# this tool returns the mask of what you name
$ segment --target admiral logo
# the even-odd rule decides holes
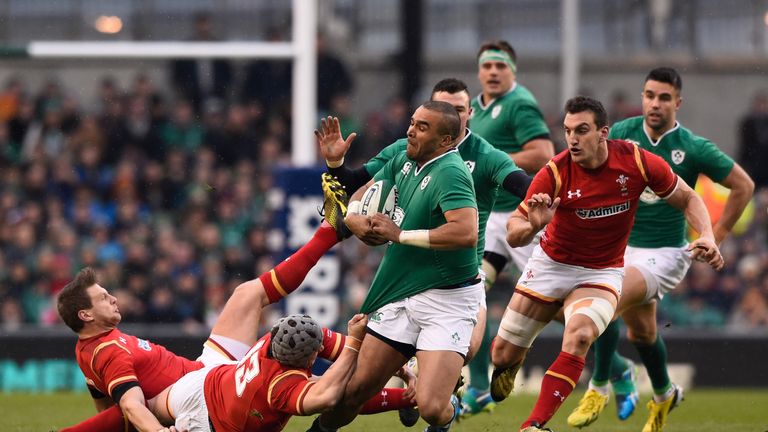
[[[579,218],[584,219],[596,219],[616,215],[628,211],[630,208],[630,201],[625,201],[625,202],[611,206],[603,207],[592,209],[580,209],[576,210],[576,214]]]

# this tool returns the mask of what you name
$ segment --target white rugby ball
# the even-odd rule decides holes
[[[376,213],[381,213],[390,218],[394,218],[397,205],[398,193],[396,185],[392,182],[388,180],[379,180],[372,184],[364,193],[361,199],[361,204],[360,211],[362,215],[372,215]]]

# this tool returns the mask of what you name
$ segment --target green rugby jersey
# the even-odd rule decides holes
[[[446,223],[444,212],[456,209],[469,207],[476,208],[472,179],[457,151],[450,151],[425,164],[421,169],[417,169],[416,163],[408,159],[405,152],[398,153],[375,175],[374,180],[387,179],[394,182],[398,189],[398,210],[401,229],[406,230],[433,229]],[[388,248],[380,265],[361,309],[362,313],[370,313],[388,304],[430,289],[461,283],[477,276],[479,264],[474,247],[451,250],[437,250],[393,243]]]
[[[479,231],[477,249],[479,263],[482,259],[485,241],[485,230],[489,215],[493,207],[504,179],[511,173],[520,169],[507,154],[495,148],[484,139],[468,129],[466,136],[457,146],[459,154],[464,161],[472,176],[477,204],[479,220]],[[365,168],[368,173],[372,177],[390,160],[397,154],[406,150],[407,139],[403,138],[388,146],[365,164]]]
[[[471,101],[472,110],[471,123],[472,130],[500,150],[508,154],[520,152],[525,144],[532,139],[549,135],[549,130],[536,100],[530,91],[516,82],[510,91],[504,95],[491,101],[486,107],[482,103],[482,95],[479,95]],[[516,209],[522,199],[504,190],[500,190],[494,211],[512,211]]]
[[[634,143],[642,148],[663,158],[672,168],[690,187],[694,188],[700,173],[718,182],[726,178],[734,166],[734,161],[710,141],[693,133],[679,124],[664,134],[655,145],[644,129],[644,121],[642,115],[617,122],[610,130],[609,139],[623,139]],[[687,225],[684,214],[657,197],[650,189],[646,188],[641,197],[628,244],[635,247],[651,248],[683,246],[686,242],[686,231]]]

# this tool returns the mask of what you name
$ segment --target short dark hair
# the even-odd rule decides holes
[[[57,298],[57,308],[59,315],[65,324],[78,334],[83,329],[84,323],[78,316],[80,310],[89,309],[93,306],[90,297],[86,290],[97,283],[96,272],[90,267],[86,267],[79,271],[75,278],[62,289]]]
[[[651,80],[666,83],[672,85],[679,93],[682,89],[682,79],[678,72],[674,69],[670,67],[659,67],[650,71],[646,77],[645,82]]]
[[[479,49],[476,56],[478,60],[484,51],[489,50],[500,50],[505,52],[510,55],[512,60],[516,65],[517,61],[516,53],[514,49],[507,41],[503,40],[494,40],[490,41],[487,41],[482,44]]]
[[[461,80],[454,78],[445,78],[436,83],[432,90],[431,95],[433,95],[438,92],[445,92],[450,94],[454,94],[462,92],[467,92],[468,96],[469,94],[468,86]]]
[[[451,104],[440,101],[428,101],[421,105],[428,110],[437,112],[441,114],[441,120],[438,125],[437,132],[442,135],[449,135],[453,141],[459,136],[461,124],[459,115],[455,108]]]
[[[600,129],[607,126],[607,113],[601,102],[593,98],[585,96],[577,96],[568,100],[565,105],[565,112],[571,114],[582,113],[580,112],[588,111],[592,112],[594,117],[594,121],[598,129]]]

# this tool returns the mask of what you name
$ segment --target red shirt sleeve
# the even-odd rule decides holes
[[[554,199],[556,181],[551,166],[555,163],[551,161],[549,163],[540,169],[534,177],[531,184],[528,189],[525,199],[519,204],[518,209],[527,219],[528,213],[527,201],[536,193],[544,193],[549,194],[552,199]]]
[[[96,375],[101,377],[107,392],[112,398],[112,393],[115,387],[121,384],[138,381],[133,362],[133,356],[127,348],[121,345],[116,341],[109,341],[97,347],[94,351],[91,366],[93,371]]]
[[[319,355],[319,357],[332,361],[336,360],[344,347],[346,336],[323,327],[323,348]]]
[[[304,415],[303,405],[304,399],[308,391],[316,382],[309,381],[306,373],[299,370],[289,370],[279,375],[272,380],[269,385],[268,396],[268,403],[270,407],[277,411],[288,414],[295,415]]]
[[[647,171],[648,185],[660,198],[667,198],[675,189],[677,184],[678,178],[666,161],[660,157],[641,148],[641,153],[643,157]]]

